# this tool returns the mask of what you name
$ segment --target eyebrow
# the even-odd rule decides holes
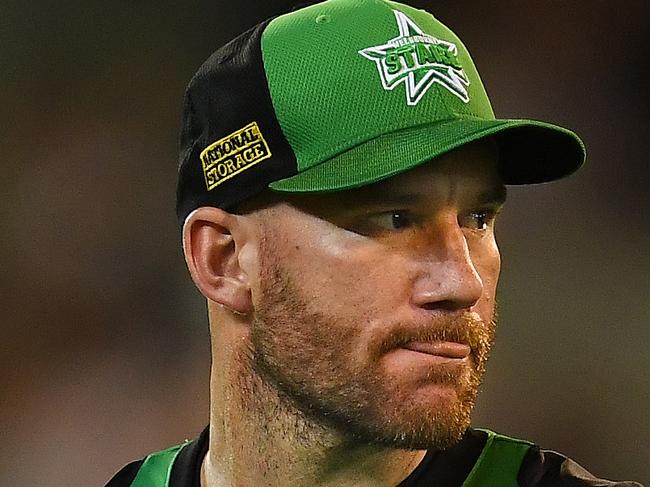
[[[424,198],[422,194],[418,193],[403,193],[388,191],[372,190],[360,197],[359,206],[400,205],[414,205],[420,203]],[[507,189],[505,185],[501,185],[491,187],[479,193],[475,198],[476,203],[482,205],[494,206],[496,207],[501,206],[506,202],[507,196]]]
[[[499,185],[482,192],[478,196],[476,200],[483,204],[492,204],[496,206],[501,206],[506,202],[507,196],[507,189],[505,185]]]

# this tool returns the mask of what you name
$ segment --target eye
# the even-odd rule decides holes
[[[495,220],[497,212],[491,209],[485,209],[473,211],[463,216],[459,216],[459,225],[468,228],[479,231],[485,231]]]
[[[365,226],[369,227],[370,230],[381,231],[401,230],[412,227],[414,224],[413,217],[408,210],[393,210],[371,215],[365,218]]]

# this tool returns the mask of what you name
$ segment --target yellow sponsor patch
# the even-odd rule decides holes
[[[241,129],[213,143],[204,149],[200,155],[207,188],[211,190],[220,184],[263,160],[272,156],[266,141],[262,135],[256,121],[252,122]]]

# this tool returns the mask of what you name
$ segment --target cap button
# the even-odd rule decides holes
[[[317,24],[325,24],[330,22],[331,21],[331,17],[330,16],[325,14],[320,14],[322,15],[318,15],[315,20]]]

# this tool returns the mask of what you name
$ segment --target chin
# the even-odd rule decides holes
[[[383,408],[361,418],[354,429],[354,436],[361,440],[397,448],[415,450],[444,450],[458,443],[471,423],[471,414],[474,404],[470,398],[459,398],[456,387],[450,386],[437,386],[432,385],[418,391],[416,395],[408,399],[401,399],[376,405]],[[372,416],[375,420],[369,420]]]

